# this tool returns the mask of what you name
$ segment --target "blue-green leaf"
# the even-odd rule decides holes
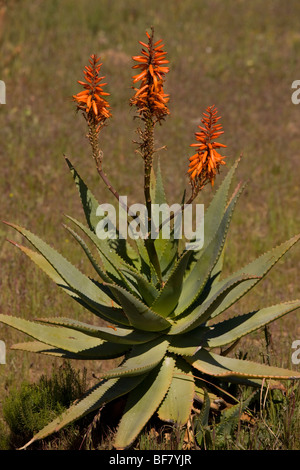
[[[86,350],[90,354],[91,350],[98,348],[97,352],[106,342],[99,338],[88,335],[81,331],[71,330],[70,328],[53,326],[43,324],[8,315],[0,314],[0,322],[24,333],[39,341],[44,343],[45,347],[48,345],[68,351],[72,353],[79,353],[84,356]],[[112,346],[117,351],[125,351],[127,348],[122,345],[119,349],[117,344]]]
[[[168,334],[172,335],[186,333],[204,323],[213,316],[215,311],[222,305],[226,304],[226,300],[234,288],[248,282],[253,279],[253,276],[240,274],[225,283],[220,283],[220,288],[213,293],[215,294],[210,296],[202,302],[199,301],[199,304],[190,311],[176,320],[170,329]]]
[[[167,340],[162,338],[158,338],[144,344],[134,345],[125,361],[119,366],[101,374],[101,377],[106,378],[137,375],[143,374],[150,371],[158,365],[163,359],[166,353],[168,344]]]
[[[191,251],[185,251],[176,264],[167,281],[161,290],[159,296],[155,300],[151,307],[154,311],[163,317],[166,318],[171,314],[177,305],[179,299],[182,292],[184,276],[187,264],[191,255]]]
[[[113,322],[120,323],[124,325],[128,325],[127,318],[122,314],[121,310],[111,306],[111,298],[106,294],[104,286],[97,284],[81,272],[59,253],[31,232],[17,225],[8,223],[7,224],[15,229],[19,232],[33,245],[52,267],[52,279],[54,269],[59,277],[63,279],[64,283],[64,289],[70,288],[73,296],[73,293],[83,301],[83,303],[89,305],[94,312],[98,312],[100,316],[108,319]],[[39,261],[37,258],[35,261]],[[47,268],[49,273],[49,268]]]
[[[117,285],[108,284],[108,286],[111,290],[114,295],[118,298],[119,302],[123,309],[128,319],[130,324],[136,328],[143,330],[150,331],[161,331],[167,329],[172,324],[160,315],[155,312],[149,307],[131,293]]]
[[[37,341],[26,341],[28,342],[14,344],[11,349],[41,354],[44,355],[57,357],[65,359],[85,360],[103,360],[119,358],[128,352],[130,345],[119,344],[115,344],[105,341],[104,341],[98,346],[96,346],[82,350],[70,352],[65,349],[46,345],[45,343]]]
[[[99,203],[84,181],[74,167],[70,161],[66,156],[65,158],[66,162],[70,170],[79,193],[81,201],[87,222],[90,229],[94,232],[96,231],[96,227],[99,222],[100,218],[96,213]]]
[[[68,318],[54,317],[49,318],[38,318],[37,321],[49,324],[63,326],[72,329],[77,330],[94,337],[100,338],[106,341],[111,341],[112,343],[127,344],[133,345],[136,344],[145,343],[154,339],[158,336],[159,333],[148,332],[129,328],[125,328],[106,326],[100,326],[88,324],[83,322]]]
[[[245,314],[225,320],[223,322],[212,325],[207,332],[206,337],[205,345],[211,348],[223,346],[232,342],[252,332],[294,310],[300,307],[300,300],[295,300],[267,307]]]
[[[159,296],[159,292],[153,284],[148,281],[146,277],[139,273],[131,269],[121,269],[122,274],[123,273],[127,280],[134,280],[136,284],[138,291],[141,295],[146,304],[150,306],[155,300]]]
[[[227,378],[228,381],[232,377],[239,376],[247,378],[266,378],[286,380],[300,378],[300,372],[277,367],[269,366],[250,361],[242,360],[219,355],[208,351],[204,349],[200,349],[193,357],[187,355],[185,358],[193,367],[205,374]]]
[[[162,363],[152,370],[142,382],[130,392],[128,398],[120,424],[117,433],[114,445],[116,449],[123,449],[129,447],[135,439],[159,406],[168,390],[172,379],[174,367],[174,359],[170,357],[165,357]]]
[[[212,314],[211,318],[215,317],[223,312],[244,295],[259,282],[292,246],[299,241],[300,235],[296,235],[291,239],[272,249],[259,257],[227,278],[220,281],[213,286],[207,300],[211,299],[217,291],[238,276],[243,275],[249,275],[249,280],[241,284],[235,286],[224,300],[215,310]]]
[[[185,278],[181,295],[179,299],[178,305],[174,312],[175,316],[179,315],[187,309],[200,295],[208,279],[222,252],[229,226],[236,203],[241,191],[238,191],[235,196],[231,201],[226,210],[219,226],[214,236],[201,254],[186,278]]]
[[[175,423],[179,425],[183,425],[186,424],[190,416],[194,398],[195,387],[194,380],[190,365],[185,361],[180,358],[176,358],[176,362],[170,387],[165,397],[158,410],[158,415],[161,420]]]

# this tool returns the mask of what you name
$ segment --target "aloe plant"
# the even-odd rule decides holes
[[[183,250],[179,253],[179,245],[174,257],[174,239],[155,241],[164,279],[163,287],[158,290],[147,254],[138,240],[135,247],[126,240],[101,240],[94,235],[98,220],[94,214],[99,204],[78,173],[67,159],[83,204],[87,225],[69,217],[75,226],[82,231],[99,255],[100,262],[92,255],[92,251],[79,233],[69,228],[91,262],[98,279],[88,278],[55,250],[31,232],[17,225],[9,224],[26,238],[36,250],[15,243],[34,262],[66,293],[99,318],[108,322],[107,326],[92,325],[69,318],[41,318],[31,321],[0,313],[0,321],[30,336],[36,340],[14,345],[14,349],[73,359],[100,360],[122,357],[122,362],[119,366],[102,374],[100,382],[87,392],[85,396],[37,434],[26,445],[43,438],[92,411],[123,395],[127,396],[127,403],[116,435],[115,446],[121,448],[129,447],[155,411],[162,420],[183,425],[189,420],[195,396],[202,400],[207,378],[211,376],[222,381],[243,383],[247,385],[260,386],[263,378],[282,379],[300,378],[299,372],[220,355],[214,349],[229,345],[247,334],[300,307],[299,300],[274,305],[218,322],[214,320],[257,284],[280,258],[299,240],[299,235],[264,254],[228,277],[221,277],[226,234],[239,193],[228,199],[228,193],[236,165],[231,168],[206,211],[204,245],[200,251]],[[166,202],[159,169],[157,179],[151,183],[156,203]]]
[[[13,349],[70,359],[101,361],[120,357],[120,364],[102,374],[97,384],[60,416],[37,433],[24,447],[57,431],[68,424],[122,396],[126,397],[126,403],[115,437],[115,448],[122,449],[129,447],[152,416],[156,412],[161,420],[184,425],[190,418],[195,398],[205,403],[208,382],[215,384],[215,390],[219,390],[218,381],[261,386],[265,379],[279,380],[300,379],[300,373],[236,358],[219,353],[219,349],[234,344],[237,340],[300,307],[300,299],[262,308],[231,318],[217,321],[217,317],[226,311],[261,280],[281,257],[300,239],[298,235],[265,253],[229,276],[222,276],[225,243],[234,209],[243,189],[239,184],[230,196],[231,185],[239,160],[230,168],[205,212],[204,243],[200,249],[188,250],[174,235],[169,238],[144,239],[98,238],[97,233],[99,203],[70,160],[65,158],[80,196],[87,224],[69,216],[66,228],[78,243],[94,269],[95,277],[89,277],[75,267],[67,259],[29,230],[12,223],[6,223],[24,236],[34,249],[14,243],[25,254],[55,282],[64,292],[99,319],[98,324],[89,324],[70,318],[47,317],[28,320],[0,313],[0,322],[28,334],[34,340],[14,345]],[[156,104],[157,108],[140,108],[145,127],[140,148],[145,151],[145,195],[147,204],[168,204],[160,166],[153,170],[153,138],[154,116],[159,122],[167,113],[165,106]],[[82,110],[87,105],[86,116],[90,132],[89,137],[100,177],[107,183],[106,177],[102,171],[102,156],[97,147],[96,138],[103,123],[99,117],[98,102],[103,105],[105,120],[108,116],[107,106],[97,99],[93,100],[84,92],[78,99]],[[203,165],[198,162],[192,165],[193,189],[191,203],[207,181],[213,181],[217,171],[210,164],[209,171],[197,179]],[[144,92],[158,93],[165,104],[166,97],[156,76],[156,82],[142,83],[142,92],[136,94],[144,107]],[[161,66],[162,52],[149,35],[149,52],[157,53],[155,65]],[[213,149],[203,150],[203,135],[199,133],[199,156]],[[92,56],[93,71],[100,71],[96,59]],[[220,132],[220,125],[213,125],[213,137]],[[135,59],[144,64],[144,56]]]

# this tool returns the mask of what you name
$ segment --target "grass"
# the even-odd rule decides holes
[[[53,367],[50,377],[42,375],[37,383],[32,384],[26,381],[10,389],[10,394],[5,400],[3,406],[3,414],[5,423],[8,430],[3,427],[2,434],[0,430],[1,449],[14,449],[22,446],[37,432],[45,426],[53,419],[64,411],[77,399],[86,391],[85,378],[85,373],[81,374],[75,371],[71,366],[69,362],[65,362],[58,369]],[[59,439],[65,448],[67,443],[65,436],[67,435],[73,446],[76,433],[76,426],[70,426],[66,432],[60,433]],[[39,443],[39,448],[46,448],[45,443]],[[52,442],[57,440],[57,436]]]
[[[299,389],[290,384],[285,393],[275,390],[258,391],[254,394],[252,389],[241,389],[239,395],[242,403],[227,409],[222,418],[219,412],[213,410],[204,422],[199,409],[193,413],[187,427],[180,427],[161,422],[155,415],[132,445],[132,450],[162,450],[166,451],[183,450],[290,450],[299,448],[299,421],[297,417],[299,413]],[[54,366],[49,377],[42,375],[36,383],[23,382],[18,386],[12,387],[3,404],[3,412],[4,422],[0,422],[0,449],[5,450],[13,450],[22,446],[37,432],[63,411],[86,391],[86,376],[74,370],[66,360],[58,369]],[[33,444],[32,450],[113,450],[114,432],[117,425],[122,400],[117,400],[105,408],[92,413],[47,438]]]
[[[291,83],[298,78],[300,43],[298,22],[300,7],[298,0],[291,0],[282,8],[280,0],[252,0],[250,5],[244,0],[192,0],[159,2],[107,0],[76,1],[64,0],[51,2],[10,0],[2,2],[0,9],[0,79],[6,82],[6,105],[0,105],[1,218],[27,227],[54,246],[84,271],[88,268],[62,225],[64,213],[77,216],[80,207],[62,154],[68,155],[101,201],[112,202],[110,194],[99,181],[86,142],[84,120],[76,116],[70,96],[78,91],[77,80],[82,78],[82,69],[91,53],[101,54],[113,115],[110,125],[103,131],[101,145],[104,152],[104,167],[120,194],[127,194],[130,203],[142,201],[142,160],[134,153],[135,123],[128,102],[131,96],[132,56],[139,52],[138,40],[144,40],[145,30],[154,25],[157,37],[165,40],[171,71],[167,77],[166,90],[171,95],[171,115],[157,132],[157,147],[167,145],[167,150],[159,152],[170,203],[178,202],[184,188],[188,188],[186,173],[190,148],[201,114],[208,105],[216,104],[222,117],[228,167],[241,152],[244,156],[237,177],[249,181],[232,221],[227,249],[226,270],[231,272],[273,246],[298,233],[300,224],[299,198],[300,107],[291,103]],[[94,318],[89,318],[65,296],[5,239],[22,240],[3,224],[0,228],[0,311],[30,319],[36,316],[61,315],[71,312],[73,317],[92,322]],[[264,331],[251,335],[239,344],[236,354],[247,352],[249,359],[270,361],[272,365],[297,368],[291,362],[292,342],[300,338],[299,312],[295,312],[267,327],[272,340],[267,352]],[[260,306],[300,297],[300,290],[297,273],[300,262],[299,246],[296,246],[252,293],[237,304],[238,313]],[[7,345],[6,365],[0,365],[0,404],[21,379],[33,382],[60,365],[59,361],[10,351],[9,347],[24,337],[1,325],[0,337]],[[299,420],[299,407],[285,403],[274,419],[278,428],[272,431],[276,436],[291,413]],[[261,448],[280,447],[280,439],[271,441],[271,434],[262,419]],[[106,364],[88,364],[87,380],[89,385]],[[208,187],[198,201],[207,204],[212,195]],[[299,441],[291,439],[287,444],[299,450]],[[77,364],[82,370],[86,364]]]

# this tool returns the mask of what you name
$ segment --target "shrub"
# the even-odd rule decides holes
[[[22,382],[20,387],[12,389],[9,396],[4,400],[3,407],[3,415],[9,430],[8,446],[15,448],[23,444],[35,433],[42,429],[48,422],[56,417],[64,411],[77,399],[81,397],[85,390],[86,386],[86,382],[85,371],[82,373],[75,371],[66,360],[58,369],[53,368],[50,378],[43,374],[37,383]]]

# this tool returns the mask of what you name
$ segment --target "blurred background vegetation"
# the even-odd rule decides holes
[[[85,271],[88,267],[79,250],[62,226],[65,214],[78,216],[80,204],[63,156],[68,156],[101,202],[115,202],[98,178],[87,141],[85,122],[76,112],[70,96],[81,90],[76,81],[83,79],[82,70],[93,53],[101,56],[113,117],[101,135],[105,170],[120,194],[128,196],[129,203],[143,202],[143,163],[133,143],[137,122],[128,103],[132,93],[132,56],[140,53],[139,40],[145,40],[145,31],[154,26],[156,39],[163,39],[170,63],[165,89],[170,95],[170,115],[156,133],[156,147],[167,146],[159,154],[170,203],[178,202],[185,187],[188,191],[187,166],[195,133],[205,107],[216,104],[225,133],[220,141],[226,144],[227,167],[231,166],[239,155],[243,154],[237,179],[248,180],[248,185],[237,207],[230,230],[225,267],[228,272],[237,269],[268,249],[299,232],[300,224],[299,196],[300,156],[300,107],[291,103],[292,82],[300,78],[300,3],[296,0],[285,2],[278,0],[168,0],[164,2],[140,0],[50,0],[9,0],[0,2],[0,79],[6,83],[6,105],[0,105],[0,132],[1,190],[0,218],[29,228]],[[5,239],[22,240],[3,224],[0,228],[0,312],[31,319],[37,316],[58,315],[84,319],[83,312],[11,244]],[[279,366],[300,367],[291,363],[292,342],[300,338],[299,312],[295,312],[269,326],[271,341],[267,348],[264,331],[251,335],[239,344],[237,352]],[[237,304],[236,313],[300,297],[299,277],[300,251],[297,245],[251,294]],[[0,324],[0,337],[7,345],[6,365],[0,365],[0,417],[2,400],[20,380],[34,381],[51,368],[55,361],[9,350],[11,345],[25,338]],[[87,381],[93,383],[94,376],[107,365],[92,363],[87,373]],[[207,205],[213,194],[208,186],[197,200]],[[216,188],[227,170],[223,167]]]

